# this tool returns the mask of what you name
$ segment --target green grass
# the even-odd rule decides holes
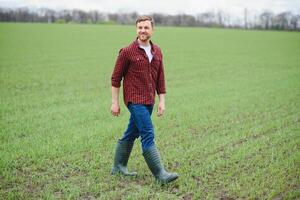
[[[115,145],[122,134],[127,124],[129,113],[122,103],[120,118],[112,117],[109,110],[111,101],[110,78],[119,49],[132,41],[135,37],[135,28],[131,26],[101,25],[21,24],[11,24],[1,23],[0,28],[0,90],[1,94],[0,171],[0,199],[215,199],[297,199],[300,195],[299,171],[300,116],[300,33],[290,32],[253,31],[214,29],[158,27],[152,40],[161,46],[163,51],[167,85],[166,114],[162,119],[153,115],[157,145],[167,169],[179,173],[180,177],[176,182],[166,186],[161,186],[156,184],[141,154],[140,140],[136,142],[128,167],[139,172],[137,179],[110,176]]]

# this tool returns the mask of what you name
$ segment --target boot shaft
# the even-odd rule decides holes
[[[123,175],[131,176],[135,176],[138,174],[135,172],[129,172],[127,168],[127,165],[129,157],[131,153],[132,147],[133,149],[134,142],[120,141],[118,141],[115,152],[114,165],[111,172],[112,175],[119,173],[120,173]]]
[[[159,175],[164,169],[163,165],[160,158],[160,155],[155,145],[153,145],[153,146],[146,150],[143,154],[143,155],[148,166],[150,170],[155,177]]]
[[[118,141],[115,152],[115,156],[114,163],[115,165],[119,165],[120,164],[124,166],[127,166],[128,160],[132,150],[134,143],[135,142],[119,141]]]
[[[163,184],[173,181],[178,178],[178,175],[175,173],[170,173],[166,171],[161,161],[159,153],[154,144],[153,146],[146,150],[143,154],[143,155],[148,166],[150,170],[155,177],[157,181]]]

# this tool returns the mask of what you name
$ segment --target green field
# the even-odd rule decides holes
[[[1,94],[0,171],[0,199],[186,199],[299,199],[300,192],[300,33],[193,28],[157,27],[153,39],[163,50],[167,85],[166,112],[163,119],[153,115],[157,145],[165,165],[168,170],[177,172],[180,176],[178,180],[166,186],[156,184],[141,154],[140,140],[136,142],[129,164],[129,169],[136,170],[139,174],[137,178],[127,178],[110,175],[116,142],[121,136],[127,124],[129,113],[121,100],[121,117],[113,118],[110,113],[111,94],[110,78],[119,49],[135,39],[135,26],[57,24],[11,24],[1,23],[0,28],[0,90]]]

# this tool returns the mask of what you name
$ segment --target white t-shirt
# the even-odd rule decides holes
[[[140,45],[141,48],[145,50],[146,54],[148,57],[149,62],[151,62],[153,58],[153,56],[151,52],[151,45],[147,46],[142,46]]]

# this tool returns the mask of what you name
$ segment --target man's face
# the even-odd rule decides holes
[[[150,39],[153,33],[153,27],[151,25],[151,21],[147,20],[146,21],[142,21],[138,23],[137,23],[136,27],[137,35],[139,40],[145,42]]]

